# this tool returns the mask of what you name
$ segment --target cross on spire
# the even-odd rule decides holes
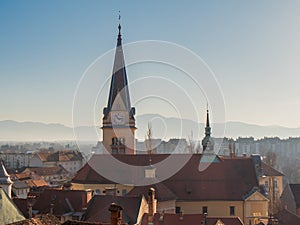
[[[121,44],[121,39],[122,41],[121,36],[121,17],[120,12],[119,10],[118,23],[118,32],[119,30],[118,35],[118,39],[117,46],[120,46]]]

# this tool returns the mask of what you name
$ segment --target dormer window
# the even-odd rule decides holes
[[[156,176],[156,168],[152,166],[150,166],[146,168],[145,171],[145,178],[155,178]]]

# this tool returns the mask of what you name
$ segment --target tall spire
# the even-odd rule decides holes
[[[117,96],[119,95],[125,108],[132,117],[134,110],[131,109],[130,97],[129,94],[127,77],[124,56],[122,47],[121,28],[120,20],[120,16],[119,14],[118,31],[117,45],[116,47],[114,63],[109,95],[107,107],[104,110],[104,116],[107,116],[108,114],[111,110],[115,101]]]

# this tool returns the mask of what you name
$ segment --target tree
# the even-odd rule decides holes
[[[152,136],[153,136],[152,130],[152,126],[150,122],[148,122],[147,133],[146,131],[145,142],[147,154],[151,155],[153,150]]]
[[[193,137],[193,131],[191,130],[190,134],[188,136],[188,147],[187,145],[189,153],[194,153],[195,147],[195,141]]]
[[[275,167],[276,165],[276,161],[277,157],[276,153],[275,153],[272,151],[268,151],[265,158],[265,163],[272,167]]]

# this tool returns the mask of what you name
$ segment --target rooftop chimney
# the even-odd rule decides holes
[[[160,214],[159,220],[161,223],[164,219],[164,212],[163,210]]]
[[[53,211],[54,203],[50,203],[50,209],[49,214],[53,214]]]
[[[121,225],[122,223],[122,212],[123,208],[120,206],[114,203],[112,203],[109,208],[110,213],[111,211],[110,221],[110,225]]]
[[[150,188],[148,192],[148,223],[153,223],[153,218],[156,211],[156,205],[155,194],[155,190],[154,188]]]
[[[35,197],[31,196],[28,196],[27,199],[28,216],[29,220],[30,219],[34,216],[33,215],[32,209],[34,204],[36,200]]]
[[[236,153],[234,140],[233,139],[229,139],[229,152],[230,158],[232,158],[236,157]]]
[[[183,220],[183,212],[181,210],[179,214],[179,219],[182,220]]]
[[[28,218],[31,219],[32,217],[32,205],[30,202],[28,205]]]

